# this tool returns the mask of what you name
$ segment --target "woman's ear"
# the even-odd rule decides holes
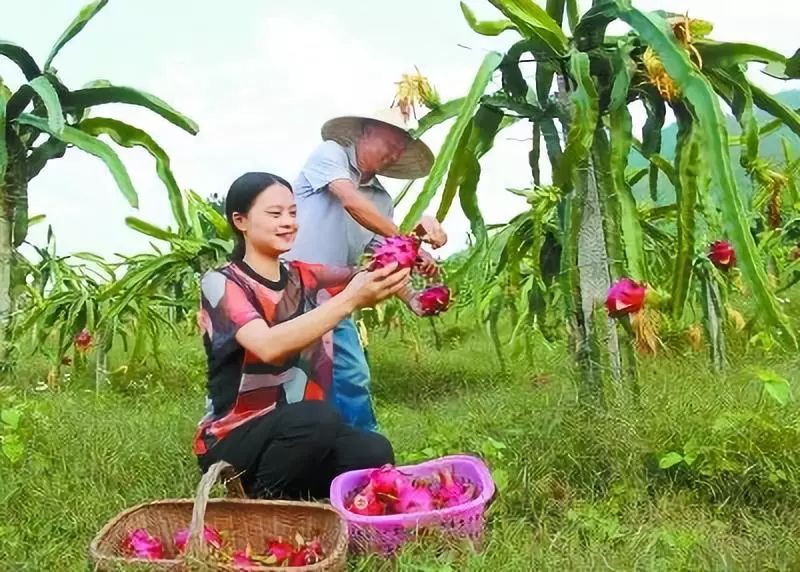
[[[235,228],[241,232],[244,232],[248,230],[248,221],[247,216],[239,212],[235,212],[232,214],[232,218]]]

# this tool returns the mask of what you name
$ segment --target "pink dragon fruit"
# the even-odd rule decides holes
[[[422,512],[458,506],[475,499],[477,489],[474,484],[455,475],[452,467],[438,469],[433,475],[412,477],[398,470],[390,463],[378,469],[370,470],[368,483],[358,490],[350,503],[345,507],[351,512],[365,516],[380,516],[390,514],[402,514]]]
[[[422,315],[427,316],[435,316],[447,310],[450,303],[450,290],[446,285],[439,284],[428,287],[418,294],[418,301]]]
[[[347,507],[350,512],[364,516],[377,516],[386,514],[386,506],[377,496],[369,484],[364,489],[355,496],[352,501]]]
[[[230,565],[237,570],[247,570],[256,566],[261,566],[261,562],[252,558],[252,552],[249,545],[248,545],[245,551],[240,550],[233,553]]]
[[[395,505],[397,513],[405,514],[419,512],[425,512],[433,509],[434,501],[433,496],[429,488],[422,486],[412,486],[405,487],[398,492],[398,499]]]
[[[288,567],[296,567],[307,566],[316,563],[323,559],[321,552],[317,552],[313,546],[306,545],[292,553],[288,561]]]
[[[628,278],[622,278],[612,284],[608,291],[606,304],[609,315],[614,318],[618,318],[626,314],[636,313],[641,310],[645,302],[646,290],[646,286],[636,282]]]
[[[469,483],[463,483],[456,480],[451,469],[440,469],[437,473],[439,477],[440,485],[436,497],[442,507],[451,507],[460,505],[466,503],[474,498],[475,488],[473,484]]]
[[[398,269],[413,268],[419,255],[420,241],[416,236],[399,235],[385,238],[382,244],[374,249],[369,267],[369,270],[376,270],[381,268],[394,262],[398,263]]]
[[[736,264],[736,257],[734,249],[730,242],[723,240],[719,240],[712,243],[709,248],[709,258],[716,267],[724,270],[728,270]]]
[[[298,533],[295,538],[295,543],[296,547],[288,546],[292,548],[291,552],[288,556],[287,563],[289,567],[298,567],[312,565],[324,559],[324,555],[321,540],[317,537],[307,541]]]
[[[369,485],[372,491],[377,495],[385,495],[396,499],[399,489],[410,484],[406,476],[391,465],[387,464],[380,468],[372,471],[369,476]]]
[[[269,555],[274,556],[278,563],[282,563],[290,558],[295,553],[295,547],[290,543],[280,539],[268,541],[266,548],[266,553]]]
[[[155,560],[163,558],[163,547],[160,539],[154,537],[146,530],[141,528],[132,531],[128,534],[123,542],[123,549],[126,553],[141,559]]]
[[[322,544],[321,540],[317,537],[316,537],[306,543],[306,548],[320,560],[324,557],[324,553]]]
[[[93,342],[93,338],[89,330],[84,327],[81,331],[74,336],[74,344],[76,348],[80,353],[84,353],[88,352],[91,347]]]
[[[205,544],[217,550],[221,550],[223,541],[219,532],[215,529],[208,526],[204,526],[203,533],[203,540]],[[189,530],[187,527],[176,532],[173,538],[173,540],[176,550],[180,553],[185,552],[189,538]]]

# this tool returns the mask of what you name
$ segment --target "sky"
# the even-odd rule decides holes
[[[223,3],[206,0],[112,0],[54,60],[60,77],[72,90],[98,78],[153,93],[196,121],[201,130],[193,137],[144,109],[113,105],[96,108],[92,115],[114,117],[147,130],[168,153],[179,185],[205,196],[215,192],[222,195],[236,178],[248,170],[269,171],[293,180],[320,139],[320,126],[334,116],[368,113],[391,104],[397,80],[417,66],[446,100],[465,94],[487,50],[505,50],[517,37],[513,31],[492,39],[474,34],[464,22],[457,0],[336,0],[229,0]],[[173,225],[165,189],[156,175],[153,160],[142,150],[118,149],[139,194],[139,210],[129,207],[101,160],[71,148],[63,159],[52,161],[29,186],[30,214],[46,214],[47,223],[30,229],[29,241],[42,244],[48,223],[53,226],[59,254],[88,250],[105,256],[146,251],[150,240],[123,225],[125,216],[135,216],[162,226]],[[800,2],[789,0],[759,0],[757,9],[737,10],[729,0],[633,0],[638,8],[674,11],[714,22],[713,39],[758,43],[790,56],[800,45],[795,27],[800,18]],[[504,189],[530,187],[531,177],[528,162],[530,124],[520,123],[500,134],[493,150],[483,159],[478,201],[488,223],[504,222],[525,208],[524,201]],[[86,2],[82,0],[0,0],[0,37],[24,46],[41,65],[55,40]],[[469,225],[456,203],[444,224],[451,240],[437,254],[443,257],[465,246]],[[748,74],[770,92],[800,88],[800,81],[785,83],[767,78],[755,66]],[[0,59],[0,77],[14,89],[25,79],[9,61]],[[501,17],[487,0],[468,0],[480,18]],[[449,124],[428,132],[423,138],[436,153]],[[390,194],[398,192],[404,181],[382,179]],[[407,199],[398,209],[398,223],[411,201]],[[428,211],[433,215],[439,202],[435,199]],[[642,115],[634,113],[634,121],[641,125]],[[549,170],[543,165],[543,179],[549,179]],[[620,23],[611,33],[626,30]],[[423,188],[419,180],[411,191]]]

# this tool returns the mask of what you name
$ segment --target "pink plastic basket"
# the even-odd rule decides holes
[[[452,455],[414,465],[398,467],[401,471],[416,477],[426,477],[432,475],[437,468],[451,466],[455,474],[474,483],[477,488],[477,497],[471,501],[458,506],[425,512],[398,515],[370,516],[357,515],[345,509],[345,501],[355,489],[362,487],[367,483],[371,469],[353,471],[337,476],[331,484],[330,499],[331,503],[347,522],[352,551],[361,552],[375,552],[389,555],[423,529],[435,529],[449,536],[470,538],[477,542],[482,539],[485,520],[485,512],[495,493],[495,486],[488,468],[479,458],[465,455]]]

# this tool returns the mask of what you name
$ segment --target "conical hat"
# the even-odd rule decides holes
[[[402,131],[409,139],[405,150],[398,160],[377,174],[388,177],[402,179],[415,179],[427,176],[434,162],[434,155],[430,149],[425,143],[411,135],[408,131],[416,127],[416,121],[412,119],[406,120],[398,107],[383,109],[370,115],[355,115],[338,117],[327,121],[323,126],[321,132],[323,140],[332,140],[344,145],[353,145],[362,133],[363,121],[370,120],[381,123]]]

